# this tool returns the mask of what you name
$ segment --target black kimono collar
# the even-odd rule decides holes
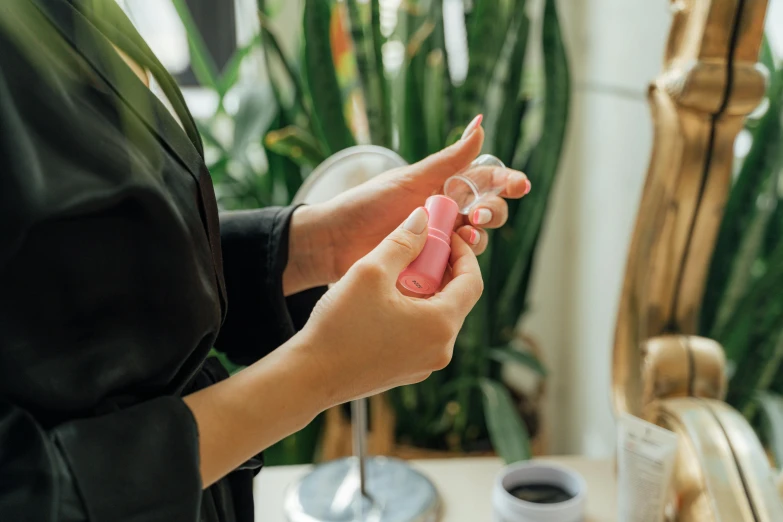
[[[173,80],[140,37],[137,42],[127,35],[136,33],[123,26],[129,23],[124,15],[120,16],[113,10],[121,10],[112,0],[101,2],[101,16],[86,12],[82,12],[70,3],[62,0],[34,0],[42,13],[58,31],[89,64],[114,93],[129,109],[133,111],[190,173],[198,182],[203,158],[201,140],[190,113],[185,108],[181,93],[176,87],[172,89]],[[117,46],[141,66],[150,70],[162,87],[183,124],[186,135],[168,110],[158,110],[164,106],[113,49],[112,45]]]
[[[89,64],[127,108],[139,117],[146,127],[157,136],[160,143],[188,172],[195,180],[198,186],[202,220],[209,244],[224,317],[227,303],[220,239],[220,227],[213,185],[203,159],[202,143],[194,122],[172,77],[159,62],[114,0],[101,0],[82,12],[75,4],[81,3],[73,0],[31,0],[57,30]],[[185,132],[156,96],[136,75],[114,49],[112,45],[117,46],[141,66],[150,70],[163,89],[183,125]]]

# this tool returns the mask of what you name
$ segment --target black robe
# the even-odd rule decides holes
[[[214,345],[240,364],[251,364],[287,340],[304,323],[322,288],[285,299],[282,286],[292,208],[273,208],[218,216],[211,180],[202,158],[201,141],[177,87],[112,0],[0,0],[0,522],[110,522],[249,521],[253,519],[252,478],[262,462],[258,457],[204,492],[200,483],[197,425],[181,397],[227,377],[225,370],[208,353]],[[172,102],[185,131],[115,52],[112,43],[154,74]]]

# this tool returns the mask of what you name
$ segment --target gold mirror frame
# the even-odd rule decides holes
[[[654,146],[628,258],[615,335],[612,394],[616,412],[628,412],[675,431],[681,436],[671,496],[678,522],[783,522],[783,507],[779,483],[753,430],[741,415],[722,402],[726,392],[725,355],[719,343],[696,336],[700,304],[711,256],[731,184],[734,142],[748,114],[760,103],[765,93],[766,71],[757,64],[767,5],[767,0],[672,0],[673,19],[661,73],[648,90],[654,125]]]

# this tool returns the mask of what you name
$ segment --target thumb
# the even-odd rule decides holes
[[[366,259],[371,263],[382,267],[395,281],[398,276],[421,252],[426,242],[427,236],[428,213],[424,207],[419,207],[413,211],[403,224],[386,237],[376,248],[367,255]]]

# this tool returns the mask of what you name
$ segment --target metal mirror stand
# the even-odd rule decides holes
[[[312,471],[288,489],[284,503],[285,515],[290,522],[370,522],[433,522],[437,519],[440,503],[436,489],[428,479],[401,460],[379,456],[367,457],[367,400],[363,399],[351,402],[353,449],[354,456],[316,465]],[[405,161],[394,152],[378,146],[360,145],[342,151],[332,156],[313,171],[294,198],[294,204],[323,202],[386,171],[406,165]]]

